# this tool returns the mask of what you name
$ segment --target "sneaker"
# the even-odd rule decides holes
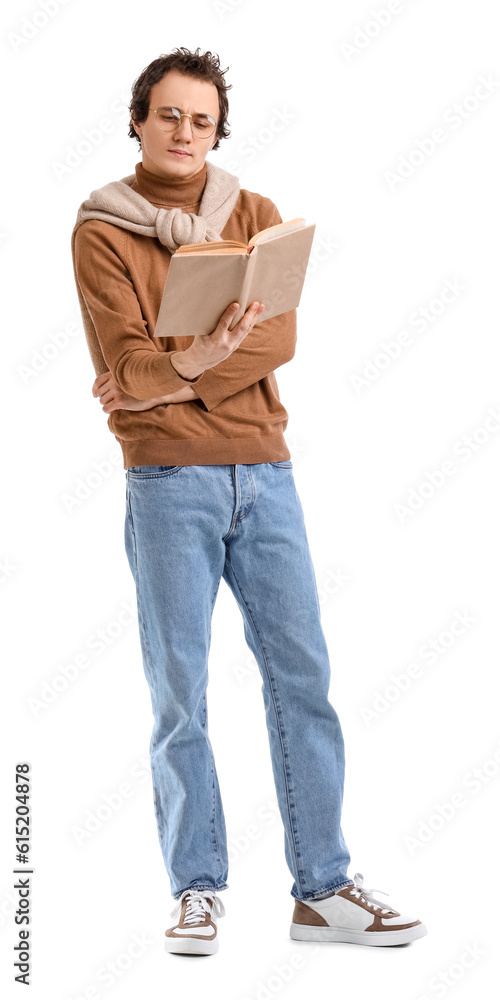
[[[393,908],[387,907],[373,896],[374,892],[386,893],[381,890],[363,888],[363,876],[357,872],[354,876],[354,883],[337,891],[333,896],[303,901],[296,900],[289,936],[295,940],[322,942],[345,942],[377,946],[405,944],[427,934],[427,929],[420,920],[400,913]]]
[[[180,914],[179,922],[165,931],[165,948],[168,952],[198,954],[214,954],[218,949],[217,927],[216,925],[217,917],[225,915],[225,908],[220,898],[215,895],[214,891],[206,890],[189,890],[184,891],[171,915],[175,917]]]

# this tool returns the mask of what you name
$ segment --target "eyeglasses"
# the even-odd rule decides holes
[[[214,132],[218,122],[211,116],[207,114],[196,114],[193,116],[185,113],[181,113],[179,109],[172,107],[161,107],[156,109],[149,108],[155,113],[155,122],[159,129],[166,132],[172,131],[180,125],[182,117],[189,117],[193,136],[197,138],[209,138]]]

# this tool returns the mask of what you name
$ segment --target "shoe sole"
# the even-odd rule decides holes
[[[312,941],[319,943],[340,942],[361,944],[371,946],[384,946],[404,944],[425,936],[427,932],[425,925],[421,923],[409,928],[397,931],[378,931],[372,932],[348,930],[332,927],[323,927],[314,925],[298,924],[292,922],[290,929],[290,936],[293,940]]]
[[[210,955],[218,952],[218,937],[210,941],[199,938],[194,938],[188,937],[180,939],[165,936],[165,950],[170,953],[193,954]]]

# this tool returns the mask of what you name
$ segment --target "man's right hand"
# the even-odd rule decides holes
[[[248,308],[233,330],[229,330],[230,324],[239,307],[239,303],[232,303],[223,313],[215,329],[211,334],[203,335],[195,335],[192,344],[184,351],[175,352],[171,357],[171,363],[180,376],[187,379],[194,379],[204,371],[216,365],[227,358],[240,344],[256,323],[264,308],[264,303],[254,301]]]

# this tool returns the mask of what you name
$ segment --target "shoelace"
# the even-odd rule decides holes
[[[176,917],[180,914],[184,898],[187,896],[188,898],[184,920],[186,924],[193,923],[197,923],[204,920],[206,911],[207,913],[210,909],[209,899],[212,903],[213,911],[218,917],[225,915],[225,909],[221,899],[212,892],[208,890],[185,890],[174,909],[171,911],[171,916]]]
[[[371,906],[375,909],[381,908],[381,913],[389,913],[393,912],[391,908],[382,908],[382,904],[374,898],[374,893],[381,893],[385,895],[390,895],[386,892],[379,889],[368,889],[363,886],[363,875],[357,872],[354,876],[355,887],[350,891],[349,895],[354,895],[357,899],[362,898]]]

